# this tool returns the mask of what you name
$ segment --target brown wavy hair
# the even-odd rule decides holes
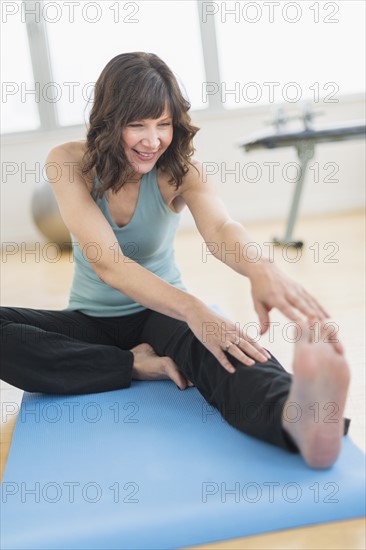
[[[156,119],[162,115],[166,106],[170,109],[173,120],[173,142],[158,160],[156,165],[171,176],[169,182],[178,189],[191,164],[190,159],[194,152],[193,139],[199,128],[192,125],[188,112],[191,106],[188,100],[184,98],[174,75],[167,65],[155,54],[142,52],[131,52],[118,55],[108,62],[99,77],[95,85],[93,106],[91,110],[87,134],[87,149],[83,158],[82,174],[89,174],[94,168],[100,182],[99,196],[103,196],[110,187],[116,193],[133,174],[133,169],[125,154],[122,142],[122,129],[132,121],[151,118]]]

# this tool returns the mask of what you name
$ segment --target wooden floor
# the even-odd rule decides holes
[[[303,284],[323,304],[339,327],[339,332],[351,367],[352,379],[345,414],[352,419],[350,436],[355,443],[365,451],[365,294],[365,220],[362,212],[353,212],[348,214],[302,219],[297,223],[295,237],[306,242],[297,260],[293,249],[286,250],[268,245],[274,235],[279,236],[283,233],[284,223],[246,224],[257,250],[273,254],[276,262],[285,272]],[[234,320],[240,323],[241,327],[257,319],[252,305],[248,280],[240,276],[207,254],[201,236],[195,231],[183,231],[178,234],[176,246],[176,258],[189,291],[209,304],[217,304]],[[32,249],[31,245],[19,245],[18,254],[2,256],[1,269],[1,305],[8,306],[54,309],[66,307],[73,266],[68,253],[63,254],[58,262],[45,261],[42,255],[44,244],[38,244],[34,255],[26,252]],[[315,550],[327,549],[360,550],[365,548],[365,533],[364,522],[360,519],[259,536],[198,547],[208,549],[268,549]],[[22,398],[22,391],[1,381],[1,397],[0,475],[2,476],[9,450],[18,409]],[[269,348],[287,369],[291,371],[293,348],[291,331],[287,332],[288,320],[275,310],[271,315],[271,320],[279,324],[274,326],[272,335],[263,338],[262,343]],[[15,412],[6,417],[4,404]]]

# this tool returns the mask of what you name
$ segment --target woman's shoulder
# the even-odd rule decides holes
[[[180,187],[180,194],[182,194],[188,189],[198,186],[202,183],[204,176],[204,166],[199,160],[195,159],[190,159],[190,163],[188,166],[188,170],[183,178],[182,184]]]
[[[94,172],[88,175],[82,174],[83,160],[87,147],[86,140],[81,140],[79,141],[72,141],[63,143],[55,146],[50,152],[47,159],[57,163],[63,168],[68,171],[70,175],[76,175],[82,178],[90,192],[92,189],[94,177]]]
[[[183,177],[181,185],[177,188],[171,184],[170,175],[166,172],[158,171],[158,176],[159,186],[165,200],[170,207],[177,213],[181,211],[186,205],[186,201],[187,191],[196,190],[198,190],[202,185],[203,164],[195,159],[190,159],[187,172]]]
[[[187,166],[188,169],[186,173],[183,177],[182,183],[178,189],[182,189],[186,186],[195,182],[199,182],[201,180],[203,167],[201,162],[195,159],[190,159],[189,163]],[[171,179],[171,175],[169,171],[158,168],[157,173],[159,180],[167,184],[172,183]]]
[[[53,153],[64,157],[69,155],[74,161],[77,159],[81,160],[83,155],[85,154],[86,148],[86,140],[81,140],[79,141],[72,141],[63,143],[56,146],[52,149]]]
[[[55,145],[55,147],[53,147],[52,151],[61,151],[70,155],[74,156],[79,154],[84,154],[86,149],[86,141],[84,138],[83,140],[77,141],[68,141],[64,143],[60,143],[59,145]]]

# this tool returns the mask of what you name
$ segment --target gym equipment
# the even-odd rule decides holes
[[[300,249],[303,245],[303,241],[293,240],[292,235],[297,216],[299,204],[302,193],[308,162],[313,158],[316,144],[328,142],[337,142],[345,140],[352,140],[366,138],[366,125],[364,121],[355,121],[347,123],[339,123],[325,127],[314,129],[311,124],[314,117],[323,113],[311,112],[309,104],[307,102],[303,108],[302,118],[305,127],[300,130],[288,130],[285,126],[288,120],[298,119],[300,117],[285,117],[283,109],[278,109],[276,118],[273,123],[277,131],[255,133],[241,140],[238,145],[248,152],[257,149],[272,149],[276,148],[294,146],[297,152],[301,167],[294,192],[284,237],[272,239],[275,245],[290,245]]]
[[[33,219],[37,227],[45,237],[63,249],[67,249],[71,247],[71,239],[69,231],[63,221],[59,211],[58,205],[50,185],[47,181],[43,181],[35,190],[32,196],[31,208]]]
[[[296,527],[361,517],[365,514],[365,456],[346,435],[337,463],[330,470],[318,471],[308,468],[301,457],[245,435],[228,424],[216,409],[207,403],[195,387],[180,391],[171,380],[134,381],[129,389],[85,395],[49,395],[25,392],[17,420],[1,490],[1,546],[4,550],[19,549],[94,549],[166,549],[179,548]]]

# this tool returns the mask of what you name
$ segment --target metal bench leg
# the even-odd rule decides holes
[[[301,166],[300,174],[297,181],[288,218],[285,235],[283,239],[273,238],[273,243],[280,245],[292,245],[295,247],[300,248],[304,245],[302,241],[293,241],[292,234],[297,216],[298,208],[301,196],[306,173],[307,165],[309,161],[314,155],[315,146],[310,142],[305,141],[297,143],[296,147]]]

